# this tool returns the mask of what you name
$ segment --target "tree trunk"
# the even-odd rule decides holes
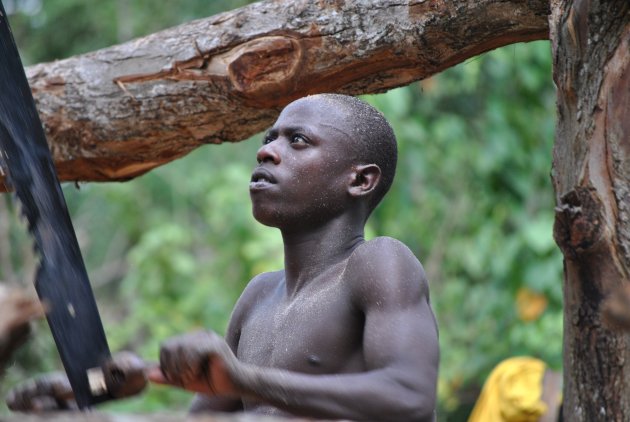
[[[553,1],[550,22],[554,67],[554,79],[558,89],[558,125],[554,150],[552,178],[557,202],[554,236],[564,255],[565,272],[564,287],[564,407],[565,421],[630,421],[630,340],[627,332],[619,328],[628,324],[630,312],[628,289],[630,265],[630,3],[626,0],[585,0]]]
[[[269,126],[283,106],[295,98],[318,92],[339,92],[359,94],[380,92],[424,78],[481,53],[507,44],[548,38],[548,1],[542,0],[397,1],[284,0],[262,2],[206,19],[196,21],[120,45],[64,60],[32,66],[27,73],[47,134],[60,179],[68,181],[100,181],[129,179],[181,156],[203,144],[242,140]]]

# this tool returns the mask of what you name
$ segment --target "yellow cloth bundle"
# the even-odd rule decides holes
[[[503,361],[493,370],[486,381],[479,398],[467,422],[536,422],[546,411],[548,406],[541,400],[543,385],[543,381],[546,365],[543,361],[529,357],[515,357]]]

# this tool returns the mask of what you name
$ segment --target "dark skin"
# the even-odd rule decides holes
[[[258,165],[254,171],[250,188],[253,214],[260,223],[280,229],[284,241],[285,270],[258,275],[248,285],[234,308],[225,339],[210,331],[201,331],[172,338],[162,343],[159,366],[149,371],[150,381],[177,386],[197,393],[190,411],[244,411],[266,414],[338,419],[392,421],[432,421],[434,417],[439,352],[436,322],[429,303],[428,285],[421,265],[408,248],[390,237],[364,241],[364,225],[371,211],[369,200],[381,179],[381,169],[376,165],[355,160],[351,126],[354,118],[333,102],[314,96],[299,100],[286,107],[268,133],[257,155]]]

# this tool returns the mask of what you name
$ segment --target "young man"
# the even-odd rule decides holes
[[[438,363],[438,338],[436,321],[430,306],[428,285],[421,265],[408,248],[394,239],[384,237],[365,241],[364,228],[367,218],[388,190],[394,177],[397,157],[396,140],[391,127],[378,111],[354,97],[328,94],[305,97],[288,105],[266,135],[257,155],[258,166],[253,171],[250,186],[253,214],[260,223],[281,229],[285,255],[285,270],[259,275],[250,282],[235,307],[224,339],[207,330],[168,339],[160,350],[160,367],[150,371],[148,379],[198,392],[190,411],[240,411],[316,418],[391,421],[429,421],[434,419]]]
[[[430,421],[434,414],[438,361],[438,339],[436,323],[429,302],[428,285],[421,265],[405,245],[389,237],[364,241],[364,224],[393,181],[397,157],[395,135],[381,113],[354,97],[327,94],[306,97],[288,105],[265,136],[250,183],[253,214],[260,223],[281,229],[285,255],[285,270],[259,275],[250,282],[235,307],[225,340],[210,332],[197,332],[168,340],[161,348],[160,370],[154,371],[149,378],[199,392],[191,411],[218,410],[223,411],[242,410],[270,414],[287,414],[313,417],[389,421]]]

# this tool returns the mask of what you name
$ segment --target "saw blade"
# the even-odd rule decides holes
[[[96,393],[91,392],[87,373],[92,368],[99,367],[111,356],[95,300],[66,204],[26,76],[8,22],[4,7],[0,1],[0,161],[10,189],[14,191],[33,237],[40,261],[35,280],[36,290],[40,298],[48,307],[47,319],[79,407],[83,409],[111,398],[106,392]]]

